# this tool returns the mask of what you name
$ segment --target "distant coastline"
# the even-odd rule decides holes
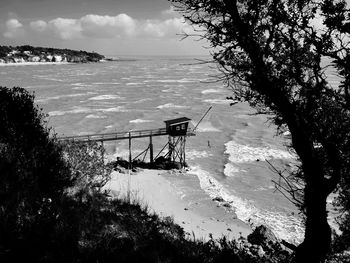
[[[112,60],[104,56],[95,52],[88,52],[80,50],[81,51],[66,49],[51,48],[39,47],[35,47],[27,45],[22,46],[18,46],[14,47],[10,46],[0,46],[0,65],[35,65],[46,64],[81,63],[98,62],[109,61]]]

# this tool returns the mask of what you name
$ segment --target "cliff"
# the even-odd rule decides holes
[[[0,63],[14,63],[37,62],[64,62],[77,63],[98,62],[104,60],[105,58],[104,56],[94,52],[79,51],[67,49],[48,48],[42,47],[35,47],[27,45],[23,46],[19,46],[15,47],[9,46],[0,46]]]

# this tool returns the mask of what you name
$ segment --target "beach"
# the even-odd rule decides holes
[[[154,212],[163,217],[172,217],[174,221],[184,229],[188,237],[195,239],[209,240],[211,234],[215,240],[224,236],[237,239],[242,235],[245,237],[251,232],[250,226],[237,218],[232,210],[213,200],[199,187],[199,181],[197,177],[187,172],[177,171],[149,170],[145,169],[134,173],[128,174],[113,172],[110,181],[106,187],[111,190],[111,196],[119,198],[127,198],[129,193],[130,201],[135,201],[147,207],[150,211]],[[194,184],[198,184],[198,187],[193,187]]]

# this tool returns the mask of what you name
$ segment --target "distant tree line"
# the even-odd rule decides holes
[[[0,59],[10,62],[15,58],[21,58],[27,61],[31,57],[38,57],[42,59],[47,61],[47,56],[50,56],[51,61],[55,62],[55,56],[60,56],[65,59],[69,62],[97,62],[106,58],[104,56],[95,52],[89,52],[81,50],[80,51],[68,49],[64,49],[41,47],[35,47],[28,45],[24,45],[22,46],[18,46],[14,47],[10,46],[0,46]]]

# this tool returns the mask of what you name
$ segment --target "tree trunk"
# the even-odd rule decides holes
[[[331,230],[327,220],[326,199],[327,195],[322,186],[322,181],[319,174],[312,173],[306,177],[311,178],[310,183],[306,185],[305,192],[306,220],[305,229],[305,237],[303,243],[297,248],[294,263],[300,263],[304,262],[315,263],[324,262],[326,256],[330,250],[331,240]]]

